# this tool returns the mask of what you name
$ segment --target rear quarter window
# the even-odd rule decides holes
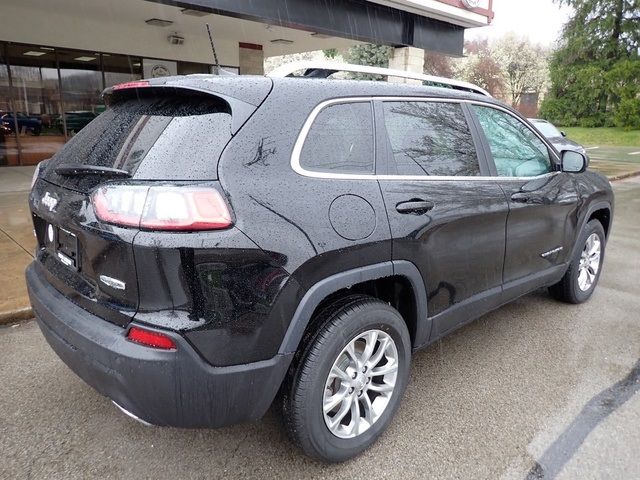
[[[222,151],[231,137],[231,114],[227,103],[209,95],[170,95],[124,100],[113,105],[85,127],[66,144],[53,158],[47,167],[47,179],[63,186],[85,190],[100,180],[90,176],[65,177],[54,174],[55,167],[64,164],[74,164],[100,166],[127,170],[135,180],[213,180],[217,178],[217,164]]]
[[[309,171],[354,174],[374,174],[374,139],[372,113],[372,104],[368,102],[343,103],[327,106],[318,113],[306,137],[300,156],[300,166],[304,169]]]

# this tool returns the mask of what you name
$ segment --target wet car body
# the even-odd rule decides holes
[[[366,82],[248,77],[220,78],[199,75],[156,79],[105,91],[110,105],[105,122],[142,130],[118,130],[101,146],[90,123],[59,153],[40,168],[29,198],[38,244],[35,262],[26,270],[29,293],[41,330],[58,355],[82,378],[130,414],[151,424],[187,427],[213,427],[260,418],[270,406],[319,305],[345,292],[365,292],[396,306],[408,323],[413,349],[422,348],[477,317],[539,287],[555,283],[565,274],[579,230],[592,218],[601,218],[609,230],[614,201],[608,181],[594,172],[562,173],[559,156],[549,147],[553,171],[532,177],[499,178],[471,105],[497,109],[519,119],[518,114],[487,97],[448,89]],[[472,133],[472,152],[479,164],[477,177],[395,175],[391,161],[391,149],[383,121],[384,101],[454,102],[462,111]],[[123,184],[146,190],[147,199],[153,189],[200,188],[217,191],[233,216],[228,227],[206,231],[167,231],[107,223],[96,216],[96,191]],[[317,117],[328,107],[345,104],[364,106],[363,122],[370,124],[372,167],[371,173],[333,172],[329,167],[308,170],[302,162],[313,149],[304,145]],[[175,347],[161,350],[137,344],[127,338],[134,327],[168,337]],[[113,169],[109,175],[81,175],[83,142],[89,142],[91,151],[104,151],[95,167]],[[171,121],[164,117],[191,125],[171,133]],[[171,142],[152,155],[155,146],[169,135]],[[72,174],[57,171],[70,163],[79,166]],[[130,113],[148,100],[150,111]],[[317,142],[317,152],[330,142]],[[195,98],[197,107],[183,107]],[[143,144],[149,128],[150,146]]]

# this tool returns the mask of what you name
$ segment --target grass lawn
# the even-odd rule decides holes
[[[621,128],[605,128],[607,127],[598,128],[565,127],[560,129],[567,133],[568,138],[586,146],[595,146],[593,145],[604,146],[608,145],[617,146],[640,147],[640,130],[636,130],[626,131]]]

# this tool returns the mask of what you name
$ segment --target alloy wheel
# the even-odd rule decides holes
[[[588,291],[594,283],[600,266],[601,248],[601,241],[599,237],[596,233],[592,233],[588,238],[581,254],[578,271],[578,285],[581,291]]]
[[[346,345],[334,362],[326,381],[323,398],[323,412],[325,424],[332,434],[340,438],[352,438],[361,434],[370,428],[384,413],[394,392],[398,371],[398,353],[396,345],[392,337],[381,330],[369,330],[359,334]]]

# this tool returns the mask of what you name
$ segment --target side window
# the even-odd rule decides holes
[[[372,114],[372,106],[370,102],[357,102],[331,105],[323,109],[316,117],[305,140],[300,156],[300,165],[306,170],[323,172],[362,174],[374,174],[374,140]]]
[[[476,176],[480,174],[479,164],[473,139],[460,104],[453,103],[414,101],[404,101],[400,102],[383,102],[384,118],[397,175],[460,176]]]
[[[540,175],[552,171],[552,167],[547,146],[522,122],[511,115],[494,108],[475,105],[472,106],[485,133],[499,176],[512,177],[526,177]]]

